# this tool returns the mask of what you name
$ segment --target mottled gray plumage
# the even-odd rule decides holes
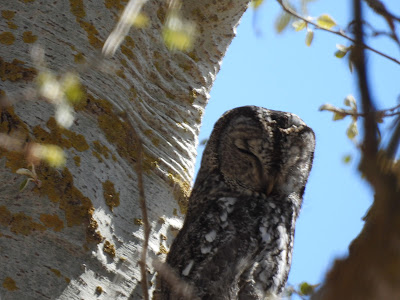
[[[305,187],[312,164],[315,141],[314,133],[300,118],[293,114],[252,106],[245,106],[228,111],[217,122],[205,149],[200,169],[189,202],[188,210],[183,227],[174,241],[167,258],[167,262],[180,278],[194,287],[196,295],[201,299],[220,300],[234,299],[247,300],[272,299],[281,293],[287,280],[291,262],[295,224],[301,205]],[[173,288],[162,282],[162,300],[181,299],[175,293]]]

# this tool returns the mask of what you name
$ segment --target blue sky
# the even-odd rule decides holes
[[[331,113],[318,111],[320,104],[329,103],[342,108],[345,96],[352,94],[358,99],[356,82],[347,65],[347,59],[340,60],[334,56],[337,44],[350,44],[342,38],[322,31],[316,31],[311,48],[305,45],[305,31],[297,32],[290,29],[279,36],[274,29],[274,22],[280,10],[276,1],[267,0],[254,16],[254,12],[250,10],[245,14],[238,29],[238,33],[227,53],[211,93],[211,99],[207,107],[200,135],[200,140],[208,137],[216,120],[228,109],[245,105],[255,105],[277,110],[288,111],[298,115],[316,132],[316,148],[314,164],[306,190],[302,211],[297,223],[293,262],[289,282],[295,285],[303,281],[320,283],[334,258],[345,255],[349,244],[357,235],[363,226],[362,218],[373,200],[373,193],[357,171],[358,153],[354,145],[346,136],[346,129],[350,123],[350,119],[333,122]],[[372,91],[379,108],[387,108],[396,105],[399,92],[400,67],[396,64],[378,56],[370,53],[368,59]],[[346,0],[329,1],[321,0],[309,4],[309,14],[315,17],[328,12],[340,25],[345,26],[350,19],[352,1]],[[378,38],[368,42],[384,52],[399,57],[399,48],[385,38]],[[367,16],[381,29],[386,29],[386,24],[368,10]],[[396,0],[384,1],[391,10],[400,16],[400,7]],[[352,163],[344,164],[342,160],[347,153],[353,156]],[[200,146],[196,170],[198,170],[203,147]],[[257,36],[253,23],[262,34]],[[386,122],[382,128],[389,126],[391,122]]]

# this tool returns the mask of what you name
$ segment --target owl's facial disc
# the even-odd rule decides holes
[[[297,116],[293,114],[263,109],[244,108],[250,114],[231,119],[221,133],[219,142],[218,153],[219,170],[223,176],[225,181],[232,189],[246,193],[268,196],[272,193],[289,191],[295,181],[288,180],[288,178],[295,178],[301,183],[307,179],[302,174],[308,174],[311,162],[309,158],[315,144],[312,130]]]

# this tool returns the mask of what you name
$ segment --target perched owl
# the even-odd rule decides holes
[[[220,300],[250,300],[273,299],[279,296],[285,286],[290,268],[295,226],[312,163],[315,144],[314,132],[297,116],[288,112],[275,111],[253,106],[245,106],[228,111],[217,122],[205,149],[200,169],[189,200],[188,210],[183,227],[174,241],[167,257],[167,263],[181,280],[191,285],[199,299]],[[164,300],[172,300],[183,299],[174,287],[162,282],[161,295]]]

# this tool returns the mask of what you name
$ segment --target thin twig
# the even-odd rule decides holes
[[[400,17],[397,16],[388,11],[385,6],[384,3],[378,0],[364,0],[368,5],[371,9],[373,9],[376,13],[380,15],[386,19],[389,18],[397,21],[400,22]]]
[[[357,112],[353,110],[342,109],[329,105],[329,108],[323,108],[327,106],[328,105],[323,105],[325,106],[321,106],[320,111],[328,111],[336,113],[343,115],[355,117],[366,117],[368,113],[362,112]],[[396,116],[400,115],[400,111],[395,111],[399,109],[400,109],[400,104],[394,107],[387,109],[370,112],[374,114],[375,116],[379,118]]]
[[[321,28],[318,24],[303,17],[293,10],[285,5],[282,0],[277,0],[277,2],[281,5],[282,9],[291,15],[297,18],[302,20],[308,24],[309,24],[313,25],[316,29],[320,29],[342,37],[350,41],[355,44],[356,40],[350,37],[340,30],[334,30],[322,27]],[[394,62],[400,65],[400,61],[392,57],[373,48],[367,45],[363,42],[362,47],[371,51]]]
[[[144,232],[144,239],[142,249],[141,258],[139,262],[140,267],[141,271],[141,283],[143,294],[144,300],[149,300],[146,266],[147,266],[147,252],[151,227],[148,219],[146,199],[145,197],[143,179],[143,168],[142,164],[143,152],[143,145],[141,139],[135,130],[133,130],[134,140],[136,143],[137,157],[137,161],[135,167],[138,178],[139,200],[141,209],[142,217]]]
[[[391,31],[391,34],[389,34],[389,38],[390,37],[396,42],[399,47],[400,45],[400,41],[398,36],[396,32],[396,28],[395,21],[400,22],[400,18],[396,16],[389,11],[387,9],[384,4],[384,3],[379,0],[364,0],[373,11],[377,14],[382,16],[386,21]]]
[[[393,159],[395,155],[399,145],[400,133],[400,116],[396,121],[396,126],[394,130],[394,132],[389,143],[387,147],[386,152],[389,158]]]

